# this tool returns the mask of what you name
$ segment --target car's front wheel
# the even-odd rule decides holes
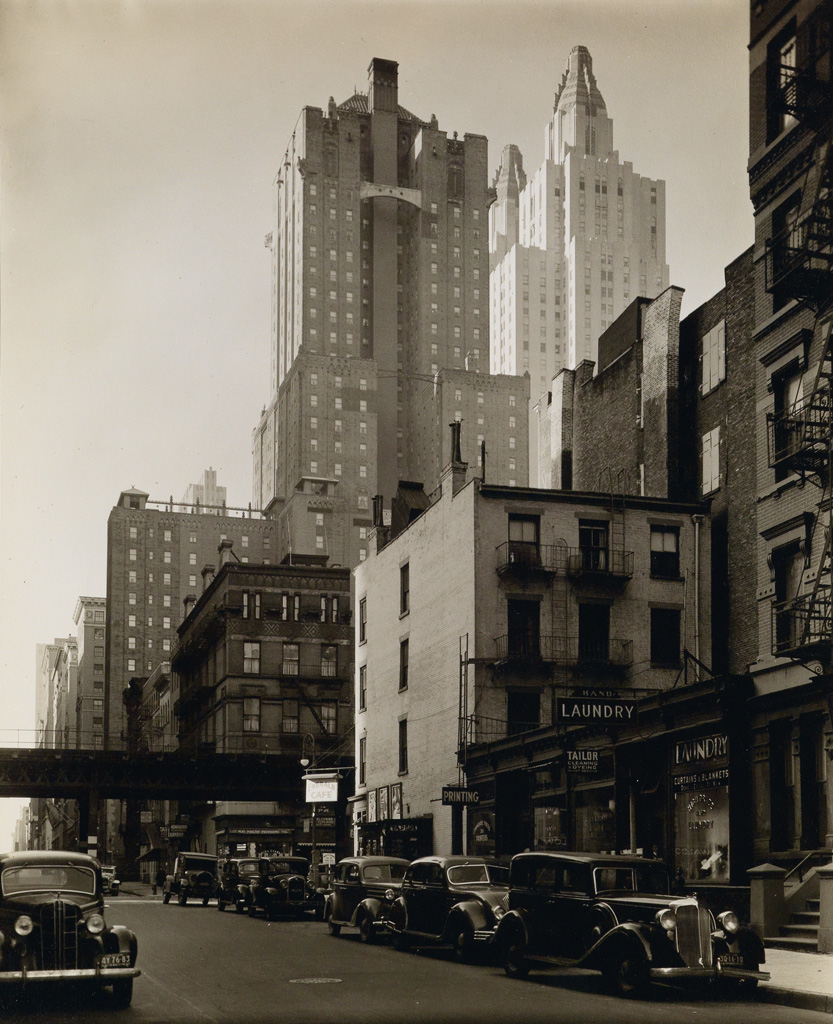
[[[114,1004],[117,1009],[125,1009],[130,1006],[132,1000],[133,988],[133,978],[116,979],[113,983],[113,1000]]]
[[[362,915],[359,924],[359,933],[360,941],[366,944],[372,944],[375,940],[375,926],[370,914],[366,913]]]
[[[504,969],[507,976],[514,979],[524,979],[529,975],[530,965],[524,954],[525,950],[525,944],[521,935],[513,934],[507,939],[504,949]]]
[[[455,925],[452,933],[453,937],[453,947],[455,959],[461,963],[469,963],[473,959],[474,951],[474,939],[473,932],[468,922],[462,920]]]
[[[631,950],[623,948],[613,953],[603,970],[605,978],[610,986],[616,994],[627,997],[636,996],[645,991],[649,982],[649,975],[647,962],[644,956],[635,950]]]
[[[181,906],[185,906],[187,902],[187,896],[184,892],[180,892],[178,898],[178,904]]]
[[[331,936],[338,937],[341,931],[341,925],[334,922],[332,918],[332,914],[328,913],[326,920],[328,931]]]
[[[169,891],[165,891],[164,893],[163,891],[163,904],[167,904],[169,903],[171,898],[171,894]]]

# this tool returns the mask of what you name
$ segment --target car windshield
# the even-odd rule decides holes
[[[448,883],[457,884],[486,883],[494,879],[490,879],[488,866],[484,863],[470,863],[451,866],[447,870]]]
[[[407,864],[370,864],[364,866],[363,877],[366,882],[381,881],[402,881],[407,868]]]
[[[240,874],[258,874],[258,863],[257,859],[250,859],[248,860],[241,860],[238,864],[238,870]]]
[[[42,864],[6,868],[2,873],[2,892],[5,896],[32,892],[57,891],[81,893],[91,895],[95,894],[95,874],[92,868],[76,865]]]
[[[664,894],[668,891],[668,877],[664,865],[608,865],[595,867],[593,873],[596,893],[615,891],[628,891]]]
[[[210,858],[196,857],[192,857],[186,856],[182,863],[183,870],[190,871],[206,871],[213,872],[215,869],[216,861]]]

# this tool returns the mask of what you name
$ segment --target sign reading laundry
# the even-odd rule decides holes
[[[627,722],[633,719],[636,707],[636,701],[612,699],[584,698],[559,698],[558,703],[558,715],[560,720],[590,720]]]

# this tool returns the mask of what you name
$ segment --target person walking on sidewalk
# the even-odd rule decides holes
[[[166,879],[166,873],[161,866],[155,873],[152,889],[152,894],[157,896],[157,887],[163,887]]]

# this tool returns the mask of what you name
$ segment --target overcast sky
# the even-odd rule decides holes
[[[269,395],[270,261],[263,237],[271,230],[273,179],[303,105],[323,107],[366,89],[368,63],[376,56],[399,61],[399,102],[423,120],[436,113],[441,131],[487,135],[491,175],[507,142],[520,145],[528,173],[544,158],[544,131],[570,48],[586,45],[614,128],[614,145],[638,173],[667,181],[667,253],[672,283],[686,288],[685,314],[721,288],[723,267],[752,242],[753,224],[746,177],[748,4],[742,0],[594,0],[530,2],[483,0],[121,0],[0,0],[0,186],[0,387],[2,394],[2,462],[0,466],[0,742],[34,724],[35,644],[76,632],[72,617],[78,595],[105,596],[106,520],[122,489],[135,485],[157,498],[179,497],[211,464],[232,505],[246,505],[251,497],[251,432]],[[0,850],[6,846],[19,804],[0,800]]]

